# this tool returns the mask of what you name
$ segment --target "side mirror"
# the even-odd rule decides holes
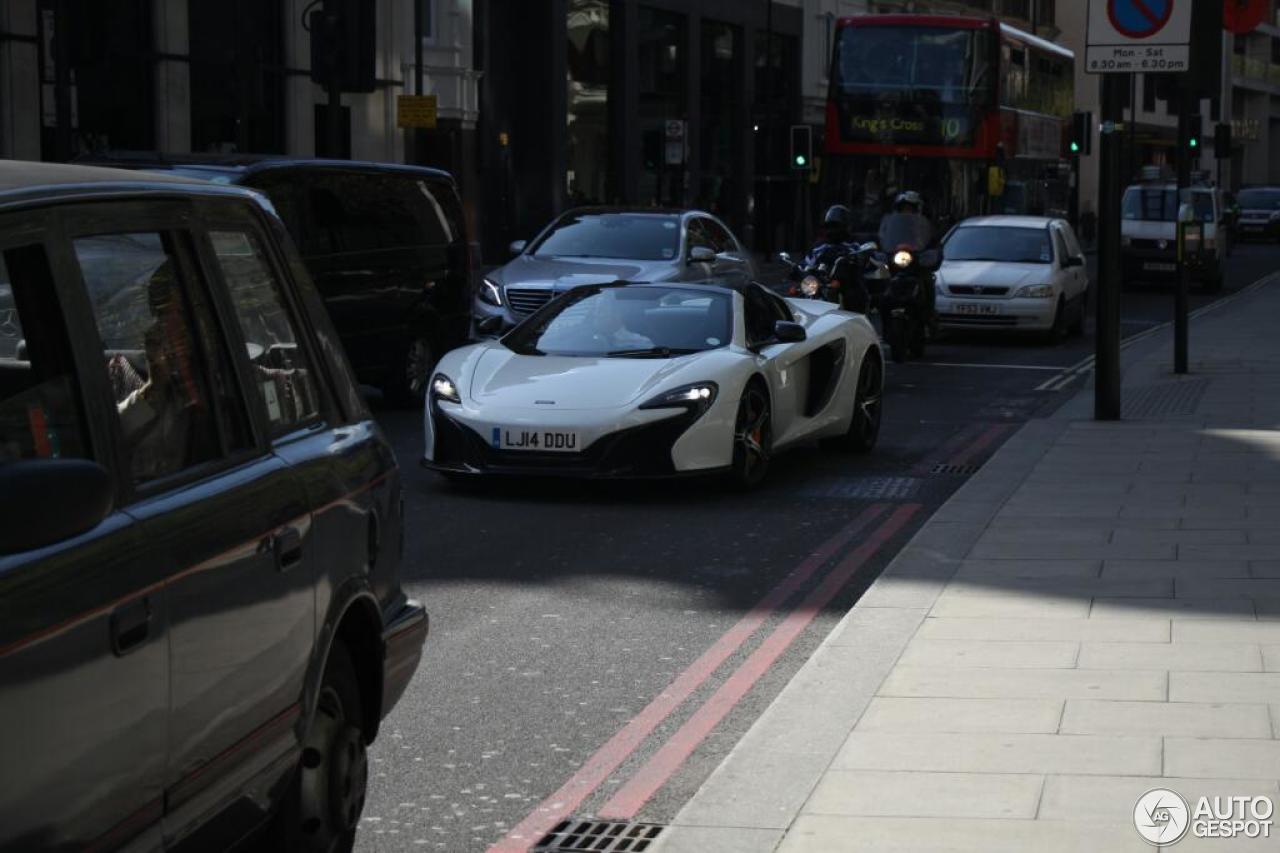
[[[711,248],[703,246],[694,246],[689,253],[689,263],[714,263],[717,257],[716,252]]]
[[[807,340],[807,334],[805,328],[798,323],[782,320],[775,322],[774,331],[774,335],[777,341],[781,343],[798,343]]]
[[[516,240],[509,244],[509,249],[512,255],[518,255],[523,253],[527,245],[527,241],[523,240]]]
[[[940,267],[943,259],[942,252],[936,249],[921,251],[917,257],[917,262],[921,269],[930,272],[937,271]]]
[[[0,553],[7,554],[30,550],[68,539],[93,529],[111,513],[114,507],[114,486],[107,471],[92,461],[76,459],[34,459],[14,462],[4,465],[4,475],[0,479],[0,502],[6,509],[0,528]]]

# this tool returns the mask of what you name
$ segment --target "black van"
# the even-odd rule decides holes
[[[193,155],[165,158],[122,155],[94,161],[121,167],[169,171],[218,183],[242,185],[265,192],[284,221],[323,297],[360,382],[380,387],[388,399],[400,404],[418,405],[438,357],[467,341],[470,331],[471,257],[460,198],[452,175],[436,169],[369,162],[240,156]]]

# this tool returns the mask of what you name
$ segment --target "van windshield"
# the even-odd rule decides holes
[[[1122,206],[1122,217],[1126,220],[1169,222],[1176,221],[1179,206],[1175,189],[1159,187],[1135,187],[1127,188],[1123,197]],[[1215,221],[1212,195],[1205,191],[1182,190],[1181,200],[1191,202],[1197,220],[1210,223]]]

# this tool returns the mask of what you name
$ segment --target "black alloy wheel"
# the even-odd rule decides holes
[[[852,418],[844,442],[845,449],[855,453],[868,453],[876,446],[881,425],[883,406],[883,390],[884,384],[883,369],[880,358],[873,351],[865,356],[859,372]]]
[[[739,404],[734,433],[733,463],[731,477],[734,485],[744,490],[753,488],[763,481],[768,469],[772,452],[772,421],[769,397],[761,382],[754,380],[746,386]]]
[[[343,853],[353,848],[356,830],[367,794],[369,770],[363,726],[363,715],[354,665],[345,646],[335,642],[326,666],[314,717],[304,741],[295,789],[286,805],[284,816],[288,849],[310,853]]]
[[[425,337],[412,338],[404,348],[384,389],[384,394],[395,406],[414,407],[423,403],[435,364],[435,353],[430,341]]]

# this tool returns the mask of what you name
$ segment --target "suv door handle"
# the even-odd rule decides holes
[[[151,614],[149,598],[145,596],[122,605],[112,612],[110,619],[110,634],[112,651],[117,657],[121,657],[141,646],[148,636]]]
[[[277,569],[281,572],[286,572],[300,564],[302,557],[302,537],[297,528],[290,526],[279,531],[270,539]]]

